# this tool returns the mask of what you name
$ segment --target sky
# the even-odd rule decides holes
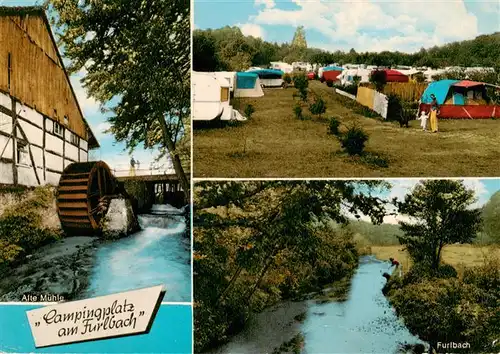
[[[70,80],[85,118],[89,124],[100,145],[100,149],[92,150],[91,149],[89,159],[105,161],[118,175],[127,174],[130,166],[130,161],[131,157],[140,162],[139,169],[148,169],[158,155],[152,150],[145,150],[142,145],[136,149],[131,156],[125,149],[125,144],[116,142],[113,135],[103,132],[110,127],[106,120],[107,115],[102,113],[100,109],[100,103],[88,97],[84,87],[82,87],[80,80],[85,73],[81,72],[71,76]],[[23,0],[0,0],[0,6],[26,6],[41,5],[43,1]],[[155,163],[155,167],[161,167],[161,172],[165,171],[173,173],[172,165],[164,157],[161,162]],[[146,171],[141,172],[146,174]]]
[[[461,40],[472,39],[481,34],[490,34],[500,30],[500,0],[398,0],[261,0],[194,0],[194,24],[196,29],[220,28],[226,26],[239,26],[244,34],[262,38],[267,41],[282,43],[291,41],[297,26],[304,25],[308,47],[317,48],[331,51],[340,50],[373,51],[377,52],[385,50],[411,53],[425,48]]]
[[[463,180],[466,187],[475,191],[476,199],[475,203],[470,207],[478,208],[487,203],[493,194],[500,190],[500,179],[468,179]],[[410,193],[415,186],[422,181],[419,179],[389,179],[385,180],[391,184],[391,188],[387,190],[377,189],[369,193],[373,196],[379,196],[380,198],[392,200],[394,198],[401,200],[403,200],[406,194]],[[384,217],[384,223],[396,224],[400,221],[409,221],[409,219],[404,216],[393,215]],[[370,221],[368,217],[361,215],[361,220]],[[365,193],[366,191],[360,189],[360,192]]]

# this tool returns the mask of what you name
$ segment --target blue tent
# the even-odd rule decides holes
[[[327,66],[322,69],[324,73],[324,71],[341,71],[345,70],[341,67],[335,66]]]
[[[428,104],[432,103],[431,94],[435,94],[438,104],[442,104],[446,101],[446,97],[447,97],[451,86],[460,81],[461,80],[454,80],[446,79],[432,82],[428,85],[421,97],[421,103]]]
[[[280,70],[274,69],[262,69],[258,70],[253,70],[246,72],[249,73],[254,73],[258,75],[260,79],[281,79],[284,74],[284,72]]]
[[[258,76],[256,73],[250,72],[237,72],[236,75],[236,88],[241,89],[251,89],[255,87]]]

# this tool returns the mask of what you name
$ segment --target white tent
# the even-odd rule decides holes
[[[338,77],[342,85],[349,85],[353,83],[354,81],[354,77],[359,75],[360,79],[360,83],[369,82],[370,75],[372,70],[364,69],[347,69],[342,72]]]
[[[230,103],[230,86],[228,81],[222,78],[217,78],[216,73],[192,72],[193,109],[193,120],[215,120],[213,119],[230,120],[233,116],[233,109]]]

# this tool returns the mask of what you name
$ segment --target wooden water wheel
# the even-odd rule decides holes
[[[112,174],[107,164],[102,161],[92,161],[94,162],[73,163],[66,167],[61,176],[57,192],[57,209],[63,230],[69,234],[74,235],[85,235],[98,234],[101,230],[101,219],[106,214],[109,204],[109,196],[114,194],[116,187],[116,180]]]

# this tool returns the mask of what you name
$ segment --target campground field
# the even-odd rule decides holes
[[[325,100],[327,111],[321,118],[302,120],[295,118],[293,108],[299,98],[293,96],[297,92],[294,88],[280,89],[264,89],[265,96],[258,98],[245,98],[232,103],[243,113],[245,106],[250,104],[256,109],[249,121],[221,127],[220,123],[213,126],[193,129],[193,165],[195,178],[247,178],[280,177],[284,178],[359,177],[453,177],[498,176],[500,172],[500,120],[440,120],[439,125],[440,132],[436,134],[421,131],[418,121],[412,120],[409,128],[401,128],[399,124],[366,117],[354,112],[343,104],[346,98],[334,93],[333,89],[317,81],[309,81],[310,96],[317,95]],[[361,127],[369,136],[365,151],[370,158],[350,157],[342,152],[339,142],[334,136],[327,134],[329,117],[336,117],[341,123],[341,130],[353,125]],[[383,164],[370,162],[383,160]],[[304,108],[304,114],[311,114]]]
[[[479,246],[467,244],[461,245],[448,245],[443,248],[442,262],[453,266],[459,273],[463,272],[464,267],[468,267],[481,266],[485,260],[491,257],[500,259],[500,247],[496,246]],[[371,253],[381,260],[387,260],[392,257],[398,260],[402,266],[405,273],[411,265],[407,252],[402,250],[404,246],[396,245],[392,245],[390,246],[370,246],[371,250]]]

